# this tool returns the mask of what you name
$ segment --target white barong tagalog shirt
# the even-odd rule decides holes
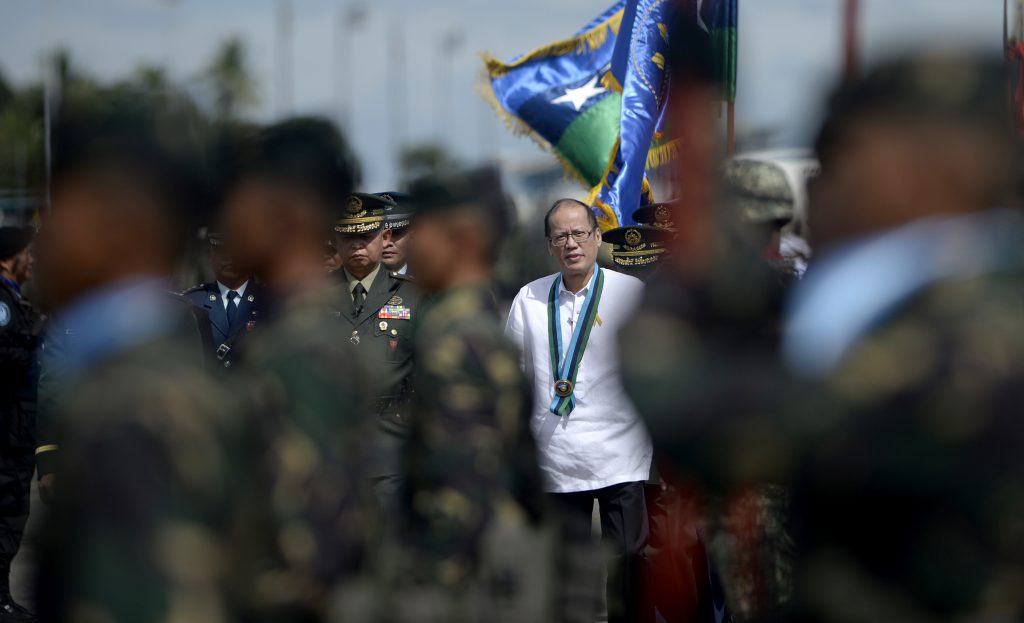
[[[554,394],[554,379],[551,368],[548,329],[548,297],[556,275],[547,276],[523,287],[512,304],[505,333],[521,349],[523,369],[535,388],[531,427],[537,443],[546,491],[560,493],[596,490],[612,485],[647,480],[650,471],[652,448],[648,433],[623,388],[619,366],[618,331],[632,316],[642,297],[644,284],[635,278],[605,269],[605,281],[596,319],[580,365],[574,391],[577,406],[566,416],[560,417],[549,410]],[[574,295],[560,285],[559,298],[563,351],[567,351],[589,289],[589,285]]]

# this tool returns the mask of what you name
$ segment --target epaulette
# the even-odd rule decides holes
[[[183,291],[177,294],[180,296],[185,296],[194,292],[200,291],[205,289],[208,284],[199,284]]]
[[[415,278],[407,274],[400,273],[392,271],[388,274],[393,278],[410,282],[411,283],[415,283]]]

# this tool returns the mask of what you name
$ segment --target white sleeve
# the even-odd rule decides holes
[[[522,369],[526,372],[526,341],[525,330],[524,306],[522,302],[523,289],[517,295],[511,306],[505,329],[505,335],[516,347],[520,352],[520,364]]]

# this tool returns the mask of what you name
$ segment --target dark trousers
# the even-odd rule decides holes
[[[647,570],[645,551],[649,535],[649,529],[643,481],[619,484],[593,491],[551,494],[561,512],[562,537],[568,547],[578,550],[592,539],[592,524],[593,502],[597,500],[601,526],[601,539],[605,549],[607,575],[606,594],[609,623],[653,623],[653,614],[644,603],[643,591]]]
[[[29,448],[14,448],[7,446],[0,446],[0,598],[6,598],[10,591],[9,577],[11,563],[19,550],[25,526],[29,517],[31,481],[35,466],[33,450]]]

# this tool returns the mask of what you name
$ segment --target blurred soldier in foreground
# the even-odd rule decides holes
[[[794,466],[795,512],[801,526],[798,604],[801,620],[991,621],[1024,619],[1024,543],[1021,514],[1024,497],[1024,330],[1024,217],[1018,209],[1000,209],[1011,185],[1011,130],[1007,120],[1005,68],[1002,58],[925,55],[884,62],[861,80],[840,88],[832,99],[817,146],[822,165],[810,213],[815,246],[822,253],[792,296],[782,350],[787,369],[811,387],[772,429],[785,464]]]
[[[503,336],[491,282],[493,267],[509,219],[497,172],[483,168],[439,181],[421,181],[412,187],[418,201],[409,262],[426,291],[435,295],[421,318],[414,345],[417,368],[414,397],[415,415],[408,447],[401,541],[405,548],[398,579],[402,586],[395,621],[545,621],[550,619],[555,605],[550,533],[542,529],[542,494],[535,447],[529,428],[530,388],[518,365],[519,354]]]
[[[0,227],[0,622],[34,620],[28,611],[12,599],[9,580],[11,563],[18,551],[29,514],[31,481],[34,468],[36,393],[39,369],[37,355],[43,319],[31,303],[22,296],[21,286],[32,277],[33,259],[30,248],[34,235],[32,228]]]
[[[382,264],[390,270],[402,274],[406,274],[408,270],[408,251],[410,226],[413,214],[412,205],[412,195],[395,191],[389,191],[378,195],[394,202],[394,205],[388,205],[385,209],[384,231],[382,235]]]
[[[196,307],[204,310],[210,321],[200,327],[205,341],[211,348],[211,357],[216,367],[230,368],[234,360],[233,351],[240,340],[253,331],[265,312],[265,297],[262,285],[250,275],[244,274],[237,269],[221,234],[211,231],[207,236],[210,263],[215,278],[214,282],[198,285],[182,293],[183,297]]]
[[[411,277],[388,269],[381,262],[386,209],[396,207],[391,198],[356,192],[345,203],[344,210],[335,226],[343,269],[338,275],[344,279],[335,313],[346,332],[346,338],[361,366],[371,371],[378,380],[377,398],[370,410],[378,425],[371,438],[370,472],[375,493],[387,517],[397,513],[397,498],[401,485],[400,455],[408,434],[413,367],[412,358],[413,328],[418,320],[417,312],[421,296]]]
[[[672,136],[681,140],[678,166],[686,183],[677,191],[678,201],[655,208],[655,223],[678,231],[670,253],[648,285],[636,315],[620,334],[625,387],[651,432],[660,475],[671,490],[662,493],[653,509],[651,595],[660,614],[668,622],[720,621],[726,609],[740,621],[772,619],[786,600],[791,573],[787,556],[789,544],[784,528],[785,491],[762,480],[744,481],[741,486],[707,478],[701,467],[707,461],[724,459],[719,450],[706,447],[701,427],[725,419],[729,405],[762,404],[752,388],[773,387],[778,331],[779,281],[762,258],[764,239],[750,234],[734,209],[719,198],[720,138],[714,118],[720,95],[708,34],[683,10],[669,23],[672,91],[667,115]],[[740,429],[733,432],[758,437],[755,429]],[[757,456],[752,450],[748,455],[729,455],[738,461]],[[724,594],[715,572],[721,572]]]
[[[271,483],[269,493],[280,560],[265,571],[252,588],[265,609],[285,619],[321,620],[332,591],[360,570],[375,523],[375,507],[367,486],[366,457],[368,379],[349,348],[347,331],[328,312],[338,306],[336,284],[323,269],[323,237],[354,184],[357,163],[343,138],[329,121],[300,117],[267,127],[243,150],[236,173],[227,190],[222,222],[226,238],[231,240],[234,261],[241,272],[263,276],[273,305],[261,330],[248,339],[236,372],[238,402],[253,404],[253,414],[264,427]]]
[[[252,500],[258,448],[250,446],[247,422],[204,369],[195,319],[186,303],[166,292],[177,254],[192,231],[190,215],[197,204],[188,165],[199,160],[187,144],[179,143],[181,120],[152,111],[114,106],[101,114],[75,108],[76,116],[64,116],[58,126],[52,207],[39,238],[40,285],[67,327],[88,327],[64,345],[65,381],[70,385],[58,404],[60,489],[40,546],[37,603],[42,619],[58,621],[108,621],[226,620],[240,617],[250,592],[237,589],[259,549],[240,546],[237,530],[254,516]]]

